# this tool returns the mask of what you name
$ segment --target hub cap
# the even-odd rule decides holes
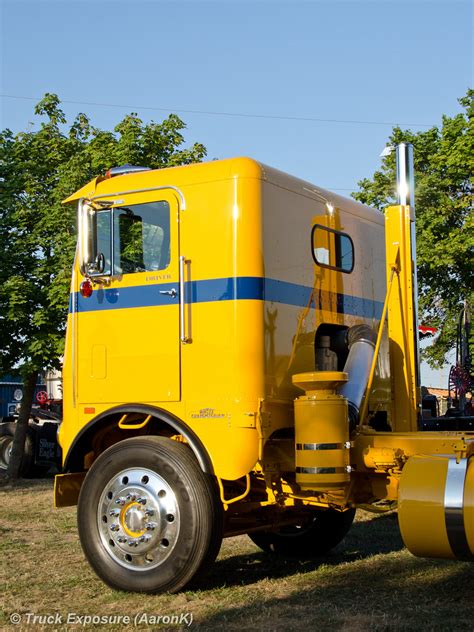
[[[125,469],[113,477],[105,487],[100,498],[98,509],[98,526],[102,544],[112,558],[122,566],[136,570],[147,570],[163,563],[171,553],[177,541],[180,529],[179,509],[176,497],[172,489],[160,475],[146,468]]]

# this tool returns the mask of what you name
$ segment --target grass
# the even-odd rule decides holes
[[[114,591],[103,584],[90,569],[83,556],[77,534],[75,508],[56,510],[52,509],[52,479],[0,486],[0,547],[2,575],[0,625],[1,630],[33,630],[93,629],[88,625],[65,626],[68,611],[84,615],[127,615],[132,617],[144,612],[152,624],[151,616],[192,614],[192,628],[199,630],[247,630],[289,632],[305,629],[366,631],[415,630],[474,630],[474,564],[413,558],[404,548],[398,530],[396,514],[375,517],[362,511],[345,541],[321,560],[308,562],[275,559],[263,553],[245,536],[225,540],[218,559],[198,589],[174,595],[141,595]],[[64,624],[26,625],[27,613],[61,615]],[[182,625],[139,625],[137,629],[185,629]],[[10,613],[19,613],[24,618],[21,625],[10,625]],[[115,624],[99,627],[108,630],[134,629],[132,625]]]

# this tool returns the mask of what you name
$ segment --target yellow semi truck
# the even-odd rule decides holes
[[[340,542],[350,528],[357,506],[384,512],[398,506],[400,527],[405,544],[416,555],[474,559],[474,432],[420,432],[414,247],[414,209],[407,191],[385,214],[244,157],[158,170],[127,166],[115,169],[89,183],[65,201],[78,204],[78,244],[72,279],[64,364],[64,418],[59,431],[64,470],[55,481],[55,506],[78,504],[78,528],[85,555],[98,575],[112,587],[141,592],[178,591],[201,574],[216,557],[223,537],[247,533],[263,549],[276,555],[320,556]],[[400,151],[400,171],[407,170],[409,146]]]

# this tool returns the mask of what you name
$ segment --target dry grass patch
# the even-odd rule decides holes
[[[26,613],[47,614],[59,613],[64,619],[68,612],[95,615],[129,615],[133,617],[138,613],[177,615],[189,612],[193,615],[193,628],[205,630],[253,630],[291,632],[304,629],[365,631],[412,630],[474,630],[474,568],[470,563],[416,559],[402,547],[395,514],[375,518],[362,512],[345,541],[330,554],[318,561],[302,562],[275,559],[263,553],[245,536],[225,540],[219,558],[198,590],[184,592],[177,595],[141,595],[114,591],[103,584],[90,569],[83,556],[77,534],[75,508],[56,510],[52,509],[52,480],[20,482],[17,486],[0,486],[2,579],[3,608],[0,617],[1,629],[65,629],[65,626],[13,626],[9,624],[9,615],[15,611],[25,617]],[[111,631],[125,629],[120,624],[105,627]]]

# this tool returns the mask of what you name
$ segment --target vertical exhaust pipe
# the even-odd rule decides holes
[[[413,146],[411,143],[399,143],[396,148],[396,161],[397,183],[397,204],[412,207],[414,213],[415,208],[414,189],[414,169]]]

